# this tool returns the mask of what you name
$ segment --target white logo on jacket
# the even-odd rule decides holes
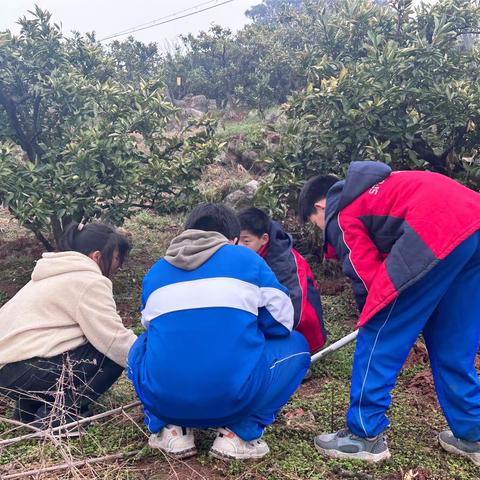
[[[384,180],[380,182],[379,182],[371,187],[368,192],[369,194],[373,195],[377,195],[379,191],[380,187],[380,185],[384,183],[386,181]]]

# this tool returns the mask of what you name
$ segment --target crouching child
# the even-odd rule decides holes
[[[192,428],[217,428],[217,436],[209,453],[215,457],[231,459],[261,458],[270,451],[261,437],[265,427],[270,424],[301,382],[310,364],[310,353],[304,336],[292,331],[294,312],[287,290],[278,281],[263,259],[250,250],[236,245],[240,232],[239,222],[233,211],[221,205],[204,204],[197,207],[186,221],[186,231],[172,240],[165,257],[154,264],[144,279],[142,299],[142,322],[147,329],[139,338],[130,351],[128,363],[129,376],[144,407],[145,422],[151,432],[149,445],[182,459],[196,453]]]
[[[91,407],[100,396],[110,388],[123,372],[129,351],[137,337],[131,330],[125,328],[117,311],[113,295],[111,278],[122,265],[130,249],[128,238],[120,231],[103,223],[80,224],[72,222],[59,241],[58,252],[45,252],[37,262],[28,283],[0,309],[0,394],[17,401],[13,419],[42,430],[54,427],[59,435],[71,437],[82,435],[84,428],[78,425],[67,425],[92,415]]]
[[[260,255],[272,270],[281,284],[287,288],[294,307],[294,329],[303,334],[307,340],[311,353],[315,353],[324,345],[326,338],[326,332],[324,328],[322,307],[319,290],[307,261],[293,247],[293,241],[291,235],[285,231],[279,223],[270,219],[266,213],[257,208],[248,208],[241,211],[238,216],[241,228],[239,245],[246,246]]]

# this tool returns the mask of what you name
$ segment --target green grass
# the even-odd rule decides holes
[[[224,462],[211,459],[206,455],[215,435],[212,431],[197,432],[197,442],[200,453],[196,458],[186,463],[170,460],[146,447],[147,434],[143,424],[141,408],[129,412],[129,417],[122,415],[99,422],[88,429],[88,433],[81,439],[63,442],[61,448],[40,442],[24,442],[0,451],[0,475],[11,468],[27,468],[35,465],[61,463],[65,454],[77,459],[141,450],[139,455],[119,468],[112,466],[94,466],[92,471],[82,470],[86,477],[108,479],[173,478],[199,478],[218,479],[307,479],[316,480],[345,478],[398,480],[421,479],[440,479],[477,480],[480,476],[478,468],[466,460],[445,454],[437,445],[436,434],[447,425],[436,405],[419,405],[408,389],[409,383],[414,375],[429,366],[424,364],[410,366],[400,374],[389,415],[392,425],[388,432],[389,443],[392,454],[392,460],[376,467],[355,462],[324,459],[313,447],[313,436],[318,433],[335,430],[344,427],[344,417],[348,404],[352,358],[354,346],[350,345],[314,365],[312,380],[303,385],[280,414],[276,423],[267,429],[265,438],[271,449],[271,454],[260,462]],[[126,321],[139,332],[139,297],[143,275],[154,262],[163,255],[170,239],[179,232],[183,221],[183,217],[160,217],[152,213],[142,212],[125,225],[134,238],[134,247],[128,262],[114,280],[117,304]],[[325,315],[331,341],[351,332],[355,315],[355,306],[350,292],[347,288],[341,295],[327,295],[323,297]],[[19,289],[27,281],[35,259],[18,252],[0,260],[0,279]],[[131,402],[136,397],[127,378],[123,377],[94,407],[97,412]],[[286,417],[286,412],[297,412],[293,420]],[[0,422],[3,439],[8,427]],[[4,292],[0,297],[0,301],[9,295]],[[414,477],[416,472],[421,472],[423,476]],[[8,408],[5,415],[12,415]]]
[[[221,139],[228,139],[234,136],[243,135],[248,138],[256,136],[263,127],[265,122],[260,115],[251,113],[244,119],[240,121],[230,120],[225,121],[221,127],[219,127],[216,133],[217,137]],[[269,110],[266,114],[271,113],[272,110]]]

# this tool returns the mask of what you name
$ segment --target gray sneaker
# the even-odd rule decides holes
[[[463,440],[456,437],[453,434],[449,429],[440,433],[438,437],[439,442],[443,449],[450,453],[458,454],[470,458],[476,465],[480,466],[480,442],[475,442]]]
[[[330,457],[344,459],[354,459],[361,460],[373,463],[379,462],[390,458],[390,454],[385,436],[379,435],[372,439],[361,438],[353,434],[347,429],[343,429],[335,433],[323,434],[315,437],[314,442],[315,448],[322,453]]]

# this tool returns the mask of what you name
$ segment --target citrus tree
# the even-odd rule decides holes
[[[441,0],[433,4],[422,4],[414,8],[411,0],[393,0],[386,6],[367,0],[339,0],[333,7],[316,9],[317,40],[307,86],[290,97],[286,110],[290,120],[284,134],[282,147],[274,157],[268,159],[271,175],[263,190],[263,200],[272,209],[285,210],[295,202],[296,192],[306,178],[322,171],[343,174],[351,160],[369,159],[384,161],[399,169],[428,169],[452,176],[474,188],[479,188],[480,102],[480,51],[476,42],[465,43],[465,36],[480,33],[480,9],[477,3],[466,0]]]
[[[120,73],[120,79],[124,82],[138,83],[141,79],[146,80],[158,80],[161,60],[157,44],[152,42],[145,44],[141,41],[135,40],[132,36],[128,36],[124,41],[115,40],[109,44],[107,52],[109,56],[113,61],[116,67],[116,71]]]
[[[212,125],[207,121],[205,126],[188,126],[181,136],[166,130],[176,111],[165,97],[163,89],[142,81],[119,84],[117,68],[93,36],[64,38],[58,25],[52,23],[50,14],[37,8],[30,19],[20,19],[21,30],[19,35],[2,34],[0,43],[0,200],[20,222],[32,230],[47,248],[52,248],[64,230],[72,220],[99,218],[119,225],[134,205],[163,208],[161,200],[170,205],[181,192],[189,191],[203,165],[211,159],[215,149],[212,139]],[[187,176],[184,172],[195,164]]]

